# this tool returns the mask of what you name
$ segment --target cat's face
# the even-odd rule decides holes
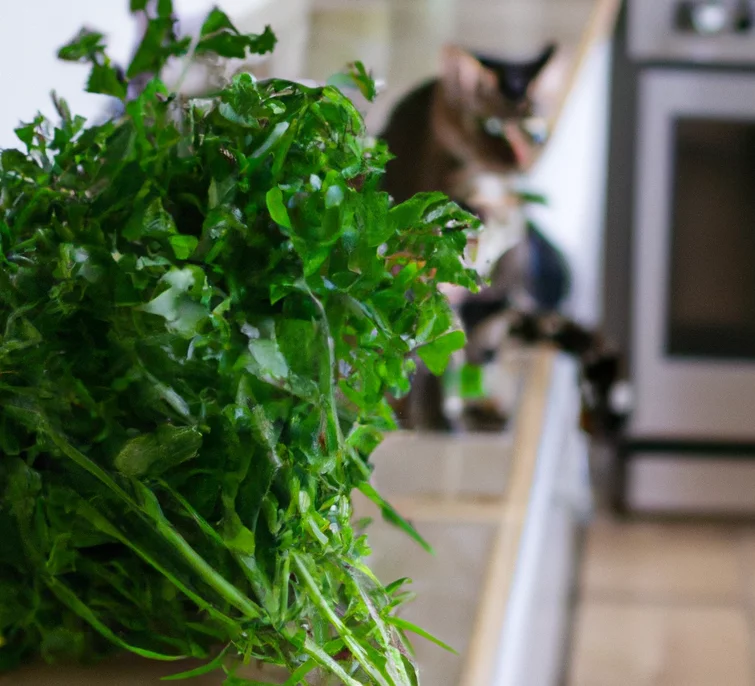
[[[438,141],[458,162],[460,167],[481,172],[514,173],[527,167],[544,140],[542,121],[534,115],[531,93],[532,85],[553,53],[551,46],[535,60],[527,63],[505,63],[477,57],[457,47],[449,46],[443,52],[442,70],[432,115],[432,126]]]

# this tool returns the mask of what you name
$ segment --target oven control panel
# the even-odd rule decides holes
[[[752,27],[752,8],[749,2],[734,2],[723,0],[682,0],[678,5],[675,18],[677,30],[691,32],[700,36],[720,36],[728,34],[745,34],[750,32]]]
[[[639,61],[667,62],[687,64],[732,64],[755,67],[755,0],[628,0],[628,33],[630,57]]]

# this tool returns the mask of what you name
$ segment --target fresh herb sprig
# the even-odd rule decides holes
[[[56,97],[61,122],[55,126],[41,117],[16,130],[27,151],[3,150],[0,159],[0,670],[34,657],[90,660],[118,648],[163,661],[190,656],[207,660],[197,672],[225,668],[228,684],[243,684],[231,665],[255,659],[287,668],[292,686],[323,672],[345,684],[416,685],[418,681],[403,632],[413,626],[394,616],[402,583],[383,588],[362,561],[369,551],[366,539],[352,524],[351,493],[357,488],[379,505],[385,516],[425,543],[370,485],[370,454],[394,423],[385,395],[407,393],[415,352],[436,372],[465,341],[438,286],[443,281],[474,287],[477,278],[459,259],[474,219],[438,193],[423,194],[395,207],[379,185],[389,153],[381,143],[367,143],[362,119],[348,98],[332,86],[313,88],[277,79],[261,82],[243,73],[209,99],[185,99],[168,91],[158,77],[167,60],[213,51],[225,58],[272,50],[273,34],[241,35],[219,9],[210,13],[197,40],[180,39],[174,34],[171,2],[161,0],[124,78],[108,59],[102,35],[84,30],[59,56],[91,64],[88,90],[122,99],[126,115],[89,128]],[[150,74],[146,87],[134,97],[131,80]],[[146,3],[132,0],[133,10],[143,11]]]

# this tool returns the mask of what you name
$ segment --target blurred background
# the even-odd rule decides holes
[[[273,57],[249,65],[258,75],[322,81],[359,59],[380,83],[375,103],[361,101],[370,134],[380,135],[398,103],[441,72],[441,50],[451,43],[474,55],[520,65],[554,42],[558,51],[534,82],[530,94],[534,111],[545,123],[548,137],[532,161],[511,173],[517,188],[544,195],[548,203],[526,211],[569,265],[571,288],[559,311],[619,351],[621,386],[608,400],[626,417],[619,430],[587,436],[579,419],[590,352],[576,357],[551,343],[535,350],[503,337],[491,383],[506,385],[510,406],[505,429],[492,433],[440,434],[405,431],[389,438],[376,455],[376,482],[437,549],[434,559],[381,522],[374,526],[374,564],[384,581],[412,575],[419,598],[407,615],[459,649],[458,657],[425,643],[417,647],[427,685],[520,686],[753,686],[755,635],[755,419],[755,3],[747,0],[225,0],[218,2],[242,31],[256,32],[271,24],[280,41]],[[52,118],[51,89],[68,100],[72,110],[96,121],[108,115],[108,102],[84,91],[87,68],[57,61],[54,52],[84,25],[105,32],[113,60],[126,65],[140,35],[125,0],[7,0],[0,19],[0,148],[18,145],[12,129],[41,111]],[[181,31],[195,32],[210,7],[206,0],[174,0]],[[416,121],[410,135],[426,136],[432,124]],[[509,193],[508,179],[488,193]]]

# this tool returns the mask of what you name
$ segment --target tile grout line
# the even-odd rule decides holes
[[[689,608],[700,609],[713,608],[742,609],[742,599],[741,594],[713,596],[702,598],[698,595],[676,595],[665,593],[643,592],[639,594],[631,591],[607,590],[589,591],[583,588],[580,591],[580,604],[590,603],[624,605],[653,606],[671,608]]]

